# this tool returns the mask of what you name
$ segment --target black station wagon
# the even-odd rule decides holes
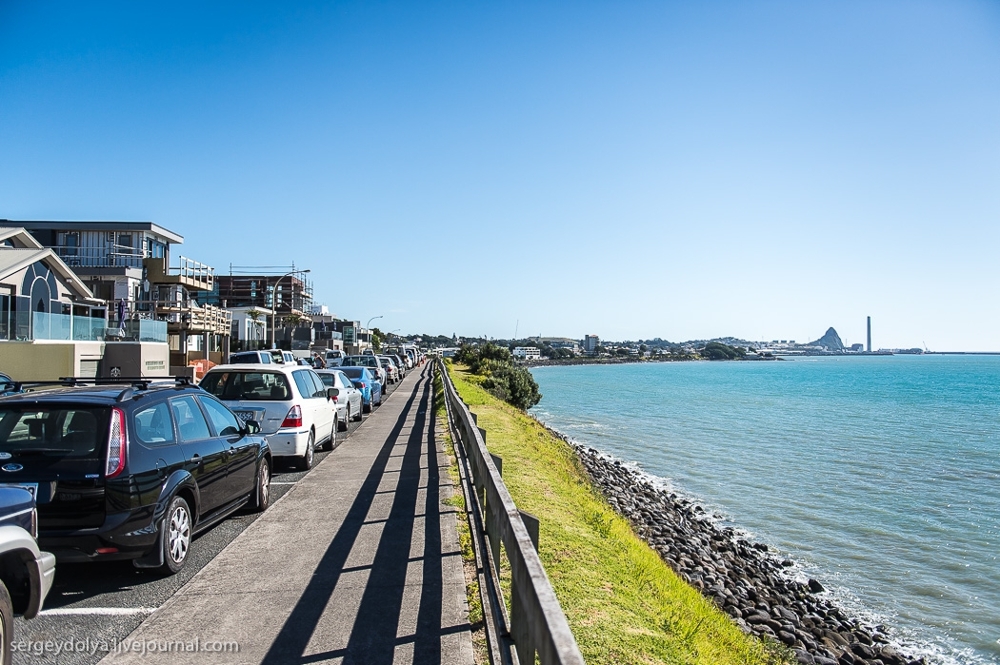
[[[67,380],[68,385],[44,388],[26,383],[27,392],[0,399],[0,484],[31,488],[37,498],[39,546],[65,562],[132,559],[135,566],[174,574],[185,564],[193,536],[246,505],[262,512],[268,504],[272,456],[256,422],[243,423],[219,400],[183,380],[79,384],[80,380]]]

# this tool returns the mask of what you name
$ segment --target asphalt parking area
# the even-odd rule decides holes
[[[128,562],[58,565],[54,585],[45,602],[45,608],[39,616],[29,621],[15,619],[13,664],[46,664],[88,665],[99,662],[114,645],[126,637],[183,586],[257,518],[257,514],[242,510],[195,539],[185,567],[178,574],[167,577],[136,569]],[[272,504],[286,494],[306,473],[279,459],[271,481]],[[337,432],[338,447],[347,443],[354,432],[370,418],[379,418],[379,407],[360,422],[350,422],[348,432]],[[316,450],[315,464],[321,463],[330,452]],[[396,386],[390,386],[383,399],[390,399]]]

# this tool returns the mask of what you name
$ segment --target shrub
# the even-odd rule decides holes
[[[537,404],[541,398],[538,386],[530,372],[522,366],[514,364],[509,349],[492,343],[488,343],[477,347],[462,345],[455,357],[458,362],[469,366],[471,373],[485,377],[481,386],[498,398],[511,404],[520,409],[525,410]]]

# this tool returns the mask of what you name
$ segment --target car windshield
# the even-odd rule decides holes
[[[106,442],[109,410],[105,408],[65,406],[47,408],[43,406],[31,405],[22,409],[12,408],[0,409],[0,452],[17,452],[21,456],[34,454],[76,457],[92,457],[101,442]]]
[[[327,387],[336,387],[334,375],[326,373],[320,373],[319,375],[323,382]]]
[[[281,401],[290,399],[292,395],[287,377],[283,373],[275,372],[245,371],[231,370],[227,371],[211,371],[204,377],[199,385],[203,389],[222,400],[262,400]]]

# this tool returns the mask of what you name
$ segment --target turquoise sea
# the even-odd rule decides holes
[[[544,396],[532,414],[565,435],[637,466],[673,491],[694,499],[712,513],[798,562],[792,573],[818,578],[848,611],[892,628],[899,642],[939,663],[1000,663],[1000,356],[919,356],[799,358],[781,362],[687,362],[620,365],[543,367],[532,370]]]

